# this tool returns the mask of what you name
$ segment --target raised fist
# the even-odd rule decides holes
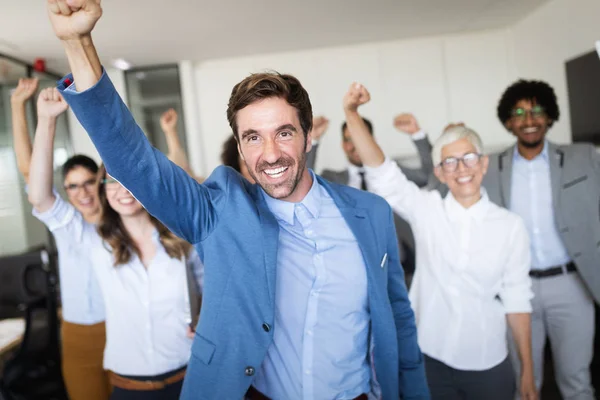
[[[175,110],[171,108],[162,114],[160,118],[160,124],[163,132],[169,132],[176,131],[177,127],[178,114]]]
[[[420,131],[420,128],[416,119],[413,114],[408,113],[404,113],[399,115],[394,118],[394,127],[398,130],[405,133],[412,135]]]
[[[55,118],[67,110],[68,105],[59,92],[56,88],[47,88],[42,90],[38,98],[37,106],[38,116],[40,118],[46,117],[47,118]]]
[[[313,118],[313,126],[311,132],[311,136],[313,140],[319,140],[326,131],[328,128],[329,124],[329,120],[323,116],[318,116]]]
[[[101,0],[47,0],[47,6],[50,20],[57,37],[62,40],[68,40],[79,39],[89,35],[102,14],[102,9],[100,4]]]
[[[18,80],[18,84],[11,96],[11,102],[16,103],[24,103],[32,97],[38,88],[39,82],[37,78],[27,79],[29,78],[23,78]]]
[[[344,110],[347,111],[357,111],[358,107],[370,101],[370,95],[366,88],[362,85],[355,82],[350,87],[347,93],[345,94],[343,102]]]

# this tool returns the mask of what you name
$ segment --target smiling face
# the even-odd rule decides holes
[[[239,134],[239,152],[247,168],[250,175],[263,189],[270,196],[277,199],[295,202],[301,201],[308,192],[312,184],[312,179],[306,167],[306,152],[310,151],[311,145],[311,134],[305,135],[299,122],[297,110],[280,97],[270,97],[250,104],[237,112],[236,121]]]
[[[97,194],[97,189],[96,174],[92,172],[88,169],[82,166],[77,166],[70,170],[65,177],[63,184],[69,201],[87,220],[90,217],[98,214],[100,208],[99,201]]]
[[[542,108],[534,102],[530,100],[520,100],[513,108],[511,118],[505,124],[506,128],[516,136],[520,145],[529,148],[533,148],[542,146],[547,131],[552,122]]]
[[[480,197],[480,190],[483,177],[487,171],[489,160],[487,156],[483,156],[479,157],[476,147],[466,138],[462,138],[442,147],[441,152],[441,157],[442,163],[455,159],[459,159],[455,171],[448,171],[440,165],[435,167],[435,174],[441,182],[446,184],[454,197],[459,203],[466,207],[475,204]],[[466,159],[461,161],[465,155],[469,155]],[[478,155],[474,159],[470,155]],[[468,164],[473,164],[470,166],[465,165],[465,161]]]
[[[104,184],[104,188],[108,205],[121,216],[128,217],[137,215],[145,211],[143,207],[132,195],[129,191],[107,174],[106,177],[106,181]]]

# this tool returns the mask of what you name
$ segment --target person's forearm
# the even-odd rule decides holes
[[[12,120],[13,144],[17,162],[18,169],[24,178],[25,182],[27,183],[29,179],[29,174],[32,150],[28,127],[26,116],[26,102],[12,102],[11,106],[12,112]]]
[[[521,364],[521,369],[522,373],[527,372],[532,373],[533,371],[532,353],[531,344],[531,314],[527,313],[514,313],[510,314],[507,314],[507,321],[512,333],[513,339],[515,341]]]
[[[30,178],[28,192],[28,199],[37,211],[43,212],[51,208],[55,200],[52,189],[53,183],[53,149],[56,126],[56,118],[41,117],[38,121],[34,143],[30,169]]]
[[[94,86],[99,80],[102,75],[102,67],[96,50],[92,40],[91,36],[85,36],[79,39],[65,40],[63,43],[72,74],[76,85],[76,90],[80,92],[84,91]]]
[[[183,169],[189,174],[193,176],[187,157],[179,139],[177,131],[173,130],[174,131],[164,131],[167,144],[168,152],[167,157],[174,163]]]
[[[372,136],[363,120],[357,111],[353,111],[345,110],[347,127],[355,147],[364,165],[371,167],[378,167],[384,162],[385,156],[381,149]]]

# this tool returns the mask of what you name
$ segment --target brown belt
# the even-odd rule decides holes
[[[246,400],[271,400],[271,399],[263,394],[251,385],[246,394]],[[362,394],[352,399],[355,400],[368,400],[368,398],[367,394]]]
[[[158,381],[146,380],[135,380],[126,378],[112,372],[109,372],[109,379],[112,386],[122,389],[137,391],[151,391],[164,389],[168,385],[176,383],[184,379],[186,373],[186,369],[183,370],[163,380]]]

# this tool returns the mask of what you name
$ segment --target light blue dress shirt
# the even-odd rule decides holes
[[[518,214],[523,218],[530,237],[531,243],[532,269],[544,269],[568,263],[571,259],[563,243],[557,228],[554,213],[548,147],[546,143],[542,152],[532,160],[528,160],[522,157],[516,147],[513,156],[513,164],[511,189],[510,210]]]
[[[320,186],[311,171],[313,184],[308,194],[300,203],[291,203],[274,199],[263,192],[269,208],[276,218],[280,227],[277,267],[274,337],[265,359],[255,378],[253,386],[273,400],[318,399],[352,399],[363,393],[370,393],[371,368],[367,358],[369,338],[370,317],[367,293],[367,281],[366,268],[358,243],[333,200],[324,188]]]

